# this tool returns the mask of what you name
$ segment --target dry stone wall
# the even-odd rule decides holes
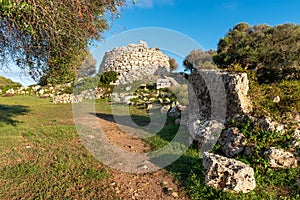
[[[145,81],[150,80],[155,81],[155,77],[168,74],[170,72],[169,57],[162,53],[159,49],[155,48],[149,48],[146,42],[140,40],[140,44],[128,44],[128,46],[117,47],[111,51],[106,52],[103,58],[102,62],[100,66],[100,71],[114,71],[118,73],[118,80],[114,83],[117,85],[123,85],[133,83],[139,81]]]

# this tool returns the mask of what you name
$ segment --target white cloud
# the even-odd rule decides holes
[[[134,1],[135,3],[136,4],[132,6],[136,6],[142,8],[153,8],[154,6],[169,5],[173,5],[175,0],[133,0],[128,0],[128,4],[129,6],[133,4],[131,3]]]

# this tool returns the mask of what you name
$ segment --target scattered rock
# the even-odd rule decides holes
[[[235,115],[233,119],[237,122],[246,124],[249,120],[252,125],[253,125],[257,123],[258,119],[250,115],[244,114],[238,115],[240,114],[236,115]]]
[[[160,109],[160,113],[163,114],[167,114],[170,109],[170,105],[166,105],[164,106]]]
[[[281,99],[280,98],[279,96],[275,96],[270,99],[275,103],[279,103]]]
[[[267,157],[269,159],[269,163],[270,167],[277,168],[292,168],[297,167],[297,161],[292,153],[284,150],[275,148],[276,147],[272,147],[265,152],[264,153]]]
[[[160,184],[161,186],[166,187],[168,184],[168,182],[164,181],[163,180]]]
[[[254,175],[254,170],[249,166],[237,160],[231,159],[210,153],[204,153],[203,161],[203,165],[206,170],[206,176],[205,180],[207,185],[222,190],[234,192],[240,192],[247,193],[254,189],[256,186]]]
[[[230,128],[222,132],[218,141],[218,142],[221,146],[221,150],[224,152],[227,157],[233,157],[237,155],[242,152],[245,148],[246,144],[246,137],[241,133],[240,133],[238,128],[232,127],[234,128]]]
[[[179,196],[177,192],[173,192],[172,191],[171,196],[175,198],[179,198]]]
[[[257,125],[258,123],[258,127],[263,130],[270,131],[284,131],[284,126],[275,122],[272,121],[270,117],[266,117],[259,119]]]
[[[176,118],[180,116],[181,112],[177,107],[177,106],[173,108],[171,108],[168,112],[168,116],[171,117]]]

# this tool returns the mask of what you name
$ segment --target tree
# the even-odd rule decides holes
[[[205,51],[198,49],[200,50],[194,50],[187,56],[183,62],[183,64],[185,67],[185,71],[189,71],[191,72],[196,69],[212,69],[216,68],[216,67],[213,61],[212,57],[215,52],[211,50],[209,51]]]
[[[51,0],[47,1],[43,0],[0,0],[0,52],[1,66],[12,62],[29,73],[37,81],[43,74],[54,73],[59,76],[65,74],[76,74],[78,66],[82,64],[77,62],[82,55],[87,52],[88,46],[93,40],[100,40],[102,32],[108,28],[108,22],[106,18],[106,13],[110,13],[114,16],[118,14],[118,7],[124,6],[125,0],[91,0],[87,1],[71,0]]]
[[[227,33],[227,35],[219,41],[217,53],[213,58],[216,64],[221,68],[227,68],[231,66],[238,65],[246,70],[250,70],[256,73],[256,77],[260,83],[269,83],[292,79],[300,80],[300,59],[299,55],[300,51],[300,26],[292,24],[285,24],[272,27],[267,25],[257,25],[252,27],[245,23],[240,23]]]
[[[175,59],[170,57],[169,56],[169,61],[170,67],[172,71],[177,69],[178,67],[178,65]]]

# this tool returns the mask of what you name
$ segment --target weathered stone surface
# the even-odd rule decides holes
[[[249,82],[246,73],[240,73],[234,74],[223,71],[215,70],[197,70],[190,75],[189,82],[190,82],[189,89],[189,103],[191,107],[192,115],[197,115],[197,118],[202,119],[219,118],[232,119],[235,115],[246,114],[250,113],[252,110],[252,105],[250,99],[248,98]],[[214,110],[212,109],[212,105],[220,107]],[[215,110],[215,114],[211,112]]]
[[[221,147],[221,149],[225,154],[228,157],[233,157],[237,155],[242,152],[245,148],[246,144],[246,137],[241,133],[240,133],[238,128],[232,127],[234,128],[230,128],[222,132],[218,141]]]
[[[292,153],[289,152],[284,150],[275,148],[276,147],[272,147],[265,152],[264,153],[267,157],[269,160],[269,165],[274,168],[292,168],[297,167],[297,161]]]
[[[217,141],[219,137],[221,132],[224,127],[223,123],[219,122],[215,120],[208,120],[204,121],[196,120],[194,123],[188,122],[187,126],[190,133],[191,138],[189,139],[192,141],[196,141],[198,145],[198,150],[202,149],[201,150],[201,152],[210,151],[213,146]]]
[[[82,101],[82,97],[80,96],[76,96],[72,94],[61,94],[63,95],[54,96],[53,99],[53,103],[57,104],[58,103],[65,103],[63,104],[70,103],[77,103]]]
[[[115,83],[115,85],[120,85],[130,84],[135,82],[140,81],[147,83],[151,81],[156,81],[157,77],[163,75],[170,73],[169,57],[162,53],[159,49],[153,48],[148,48],[147,42],[140,41],[140,44],[129,44],[128,47],[118,47],[110,51],[106,52],[103,58],[102,62],[100,66],[101,71],[114,71],[118,73],[118,79]]]
[[[259,119],[257,123],[258,127],[263,130],[270,131],[284,131],[284,127],[283,125],[276,122],[272,121],[270,117],[264,117],[260,119]]]
[[[249,166],[237,160],[231,159],[210,153],[204,153],[203,161],[203,165],[206,170],[206,176],[205,180],[207,185],[219,189],[227,191],[248,193],[256,187],[256,184],[254,176],[254,170]]]

